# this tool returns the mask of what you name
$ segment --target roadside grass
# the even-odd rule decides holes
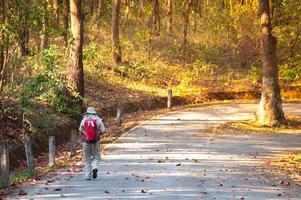
[[[17,183],[24,182],[35,177],[39,174],[39,171],[38,170],[34,170],[30,171],[27,170],[23,171],[18,171],[13,173],[15,174],[12,174],[10,181],[11,184],[15,184]]]
[[[293,117],[287,119],[285,124],[281,124],[277,126],[271,127],[272,126],[262,125],[257,122],[258,121],[252,120],[240,121],[234,122],[230,122],[226,124],[226,127],[240,130],[241,131],[245,131],[268,133],[277,133],[282,134],[280,133],[287,134],[301,134],[301,117]]]
[[[271,166],[275,167],[275,170],[279,171],[283,173],[283,172],[289,177],[293,180],[297,182],[295,183],[301,184],[301,154],[299,151],[298,153],[284,154],[271,160]]]

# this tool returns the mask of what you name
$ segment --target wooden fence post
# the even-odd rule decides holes
[[[53,136],[49,136],[49,167],[53,167],[55,164],[55,153],[56,149],[55,144],[55,137]]]
[[[121,120],[122,116],[122,109],[121,108],[117,108],[116,123],[117,127],[120,127],[122,123],[122,118]]]
[[[167,108],[171,109],[172,107],[172,90],[168,90],[168,94],[167,103]]]
[[[9,165],[9,154],[8,145],[7,141],[0,141],[0,188],[8,187],[10,178]]]
[[[27,162],[28,169],[29,171],[33,171],[35,169],[35,165],[32,149],[32,145],[30,137],[26,137],[24,141],[25,150]]]
[[[76,130],[72,130],[71,132],[71,136],[70,145],[71,145],[70,150],[70,156],[72,157],[76,155],[76,149],[77,135]]]

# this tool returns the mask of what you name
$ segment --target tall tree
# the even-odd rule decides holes
[[[30,2],[29,0],[25,0],[19,5],[18,6],[19,16],[21,24],[19,30],[19,44],[21,52],[21,55],[29,55],[30,51],[29,50],[29,46],[30,22],[31,18],[30,17]]]
[[[168,10],[167,13],[168,17],[167,24],[167,29],[168,33],[172,33],[172,27],[173,19],[172,10],[173,6],[173,2],[172,0],[168,0],[167,5]]]
[[[70,0],[70,12],[72,40],[70,46],[70,59],[69,63],[68,84],[70,90],[71,90],[72,94],[76,93],[83,97],[84,97],[84,87],[83,64],[82,57],[83,51],[82,53],[83,43],[83,27],[82,4],[82,0]]]
[[[90,0],[89,5],[89,9],[90,15],[93,15],[94,13],[94,8],[96,5],[96,1],[94,0]]]
[[[194,14],[194,30],[193,28],[194,33],[197,31],[198,19],[199,21],[198,17],[201,17],[201,8],[200,1],[198,0],[194,0],[193,2],[193,6],[194,10],[193,8]]]
[[[48,2],[46,1],[41,2],[43,3],[43,8],[42,25],[42,30],[40,36],[41,42],[40,46],[40,50],[42,51],[48,47],[48,18],[49,20],[48,13]]]
[[[113,62],[117,65],[118,65],[122,62],[122,58],[121,49],[119,38],[119,22],[120,10],[120,6],[121,0],[113,0],[112,15],[112,24],[111,28],[112,36],[112,44]]]
[[[61,0],[53,0],[53,11],[57,25],[59,22],[60,8]]]
[[[3,33],[1,33],[0,36],[0,93],[2,92],[4,76],[5,66],[5,41],[6,41],[5,37]],[[5,0],[0,0],[0,24],[4,24],[6,19],[6,11],[5,7],[6,3]]]
[[[131,0],[125,0],[125,4],[124,17],[124,26],[127,26],[129,21],[128,22],[130,12],[131,4]]]
[[[270,14],[270,9],[269,0],[259,0],[259,9],[261,29],[261,59],[263,67],[263,71],[262,92],[261,99],[257,113],[257,120],[262,124],[269,124],[271,125],[279,123],[283,123],[285,119],[284,114],[282,108],[282,102],[280,94],[280,88],[278,80],[278,66],[276,54],[276,46],[277,42],[276,38],[272,35],[272,28]]]
[[[97,5],[97,13],[100,17],[102,15],[103,1],[104,0],[98,0]]]
[[[64,0],[64,30],[63,34],[65,42],[66,48],[68,45],[68,41],[69,25],[69,18],[70,8],[69,4],[70,6],[69,0]]]
[[[192,3],[192,0],[188,0],[186,3],[186,1],[184,2],[185,8],[184,12],[183,13],[183,20],[184,24],[182,25],[184,25],[183,30],[183,55],[184,63],[186,62],[186,58],[187,44],[188,43],[187,38],[188,31],[189,17],[190,12]]]
[[[159,35],[160,31],[160,9],[159,0],[154,0],[153,9],[152,18],[153,16],[153,27],[156,34]]]

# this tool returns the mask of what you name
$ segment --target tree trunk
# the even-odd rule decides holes
[[[291,46],[291,50],[290,57],[291,59],[294,58],[295,54],[295,49],[299,40],[299,38],[301,34],[301,29],[299,30],[297,30],[297,34],[294,40],[293,39],[293,44]]]
[[[113,60],[114,64],[119,65],[122,61],[122,57],[120,44],[119,37],[119,21],[120,9],[120,5],[121,1],[119,0],[113,0],[112,19],[112,25],[111,29],[112,33],[112,46]]]
[[[4,34],[1,34],[0,37],[0,69],[0,94],[1,94],[3,86],[4,72],[4,65],[5,61],[4,52],[4,46],[3,44],[5,40]],[[0,0],[0,18],[0,23],[4,24],[6,16],[5,11],[5,0]]]
[[[68,40],[69,26],[69,17],[70,9],[69,4],[70,6],[69,0],[64,0],[64,31],[63,35],[64,34],[65,45],[67,48],[68,44]]]
[[[158,35],[160,34],[160,19],[159,0],[154,0],[153,11],[153,25],[155,33]]]
[[[151,59],[151,54],[152,46],[152,42],[153,28],[151,28],[149,29],[148,38],[148,59]]]
[[[82,1],[80,0],[70,0],[71,28],[72,37],[72,41],[70,45],[70,55],[69,68],[68,79],[69,89],[71,90],[72,94],[78,94],[82,97],[84,97],[84,88],[83,65],[82,57],[83,39],[83,28],[82,5]]]
[[[21,55],[24,56],[29,55],[30,52],[29,49],[28,45],[29,41],[29,31],[28,27],[24,27],[24,29],[23,27],[20,34],[21,38],[20,45],[21,51]]]
[[[1,94],[3,87],[4,71],[4,50],[2,44],[0,47],[0,94]]]
[[[167,29],[168,33],[170,33],[171,35],[172,31],[173,16],[172,13],[173,2],[172,0],[168,0],[168,6],[167,4],[168,9],[167,16],[168,14]]]
[[[94,13],[94,11],[95,3],[96,3],[95,0],[90,0],[89,5],[89,10],[91,17]]]
[[[25,6],[27,6],[31,3],[30,2],[29,0],[23,0],[20,9],[18,9],[19,13],[18,12],[19,16],[18,16],[22,22],[22,24],[18,27],[18,31],[19,41],[18,41],[22,57],[23,56],[29,55],[29,39],[29,28],[27,24],[25,23],[29,20],[28,18],[28,14],[26,13],[28,8]],[[22,11],[23,7],[26,12]]]
[[[272,28],[271,24],[270,13],[269,0],[259,0],[260,8],[259,8],[261,28],[261,58],[263,67],[263,71],[262,92],[261,99],[257,113],[257,120],[262,124],[273,125],[283,123],[285,119],[284,114],[282,108],[282,102],[280,92],[280,88],[278,80],[278,66],[276,54],[276,46],[277,40],[272,34]]]
[[[129,16],[131,4],[130,0],[125,0],[125,7],[126,7],[124,11],[124,26],[126,27],[127,26],[129,21],[127,20],[129,20]]]
[[[102,2],[102,0],[98,0],[97,7],[97,14],[100,16],[98,17],[102,16],[103,0]]]
[[[47,2],[43,2],[43,14],[42,21],[43,19],[42,29],[40,37],[41,41],[40,48],[41,51],[46,50],[44,49],[48,48],[48,15]]]
[[[139,8],[141,14],[144,15],[145,15],[144,6],[144,1],[143,0],[139,0],[139,6],[140,10]]]
[[[201,13],[199,9],[200,9],[199,0],[194,0],[194,24],[193,28],[194,27],[193,31],[194,31],[195,34],[197,30],[198,20],[198,15]]]
[[[189,18],[190,10],[192,2],[192,0],[187,1],[189,2],[185,2],[184,20],[183,39],[183,53],[184,65],[186,61],[186,57],[187,43],[187,36],[188,30]]]
[[[222,0],[222,5],[221,6],[223,10],[225,7],[225,0]]]
[[[55,18],[56,23],[59,24],[59,13],[60,15],[59,11],[60,12],[59,8],[60,4],[60,0],[53,0],[53,10]]]

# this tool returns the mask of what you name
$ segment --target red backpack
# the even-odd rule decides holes
[[[86,142],[88,143],[92,143],[97,141],[98,133],[98,129],[97,124],[95,119],[87,119],[84,123],[84,137]]]

